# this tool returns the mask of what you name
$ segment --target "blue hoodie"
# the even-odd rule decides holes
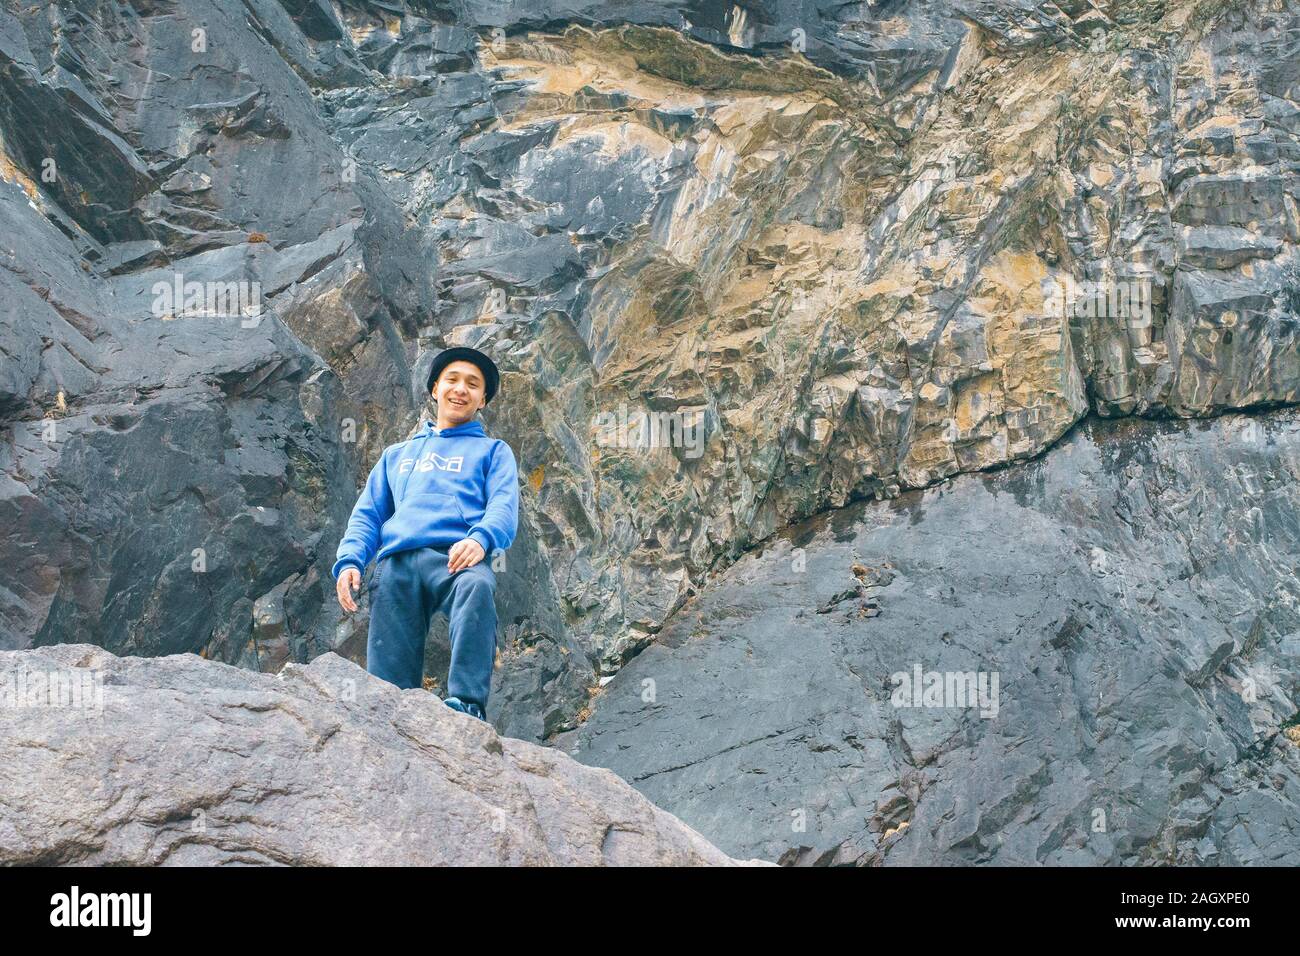
[[[475,538],[488,555],[495,549],[509,549],[516,535],[519,493],[516,460],[507,442],[488,437],[478,419],[440,431],[427,419],[420,432],[409,440],[387,447],[370,474],[339,544],[331,574],[336,580],[345,566],[353,565],[363,572],[373,556],[377,561],[394,552],[428,546],[444,549],[467,537]]]

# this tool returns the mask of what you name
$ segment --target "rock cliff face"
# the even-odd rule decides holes
[[[423,690],[400,691],[331,653],[305,666],[289,664],[275,677],[182,655],[159,659],[121,658],[84,644],[0,654],[0,753],[0,863],[52,865],[726,865],[735,862],[607,771],[583,766],[553,749],[501,737],[487,724],[452,711]]]
[[[362,660],[367,619],[341,617],[327,572],[357,489],[382,447],[409,434],[426,410],[420,384],[437,348],[468,343],[494,355],[504,379],[485,424],[514,447],[525,479],[520,536],[498,578],[504,638],[490,715],[503,732],[536,740],[580,739],[579,756],[617,765],[729,848],[802,858],[980,859],[1021,805],[1065,808],[1054,793],[991,802],[964,834],[898,828],[921,803],[912,781],[872,825],[898,832],[894,851],[836,801],[874,801],[902,773],[899,755],[855,796],[852,769],[823,756],[804,769],[834,799],[802,835],[764,819],[745,835],[723,820],[726,806],[759,806],[761,787],[712,805],[636,740],[614,760],[633,692],[628,661],[693,662],[705,687],[729,649],[678,642],[685,622],[737,590],[741,567],[769,598],[780,576],[757,556],[809,518],[844,524],[844,506],[896,515],[884,502],[963,474],[1012,465],[999,482],[1069,467],[1054,446],[1091,447],[1102,418],[1200,418],[1300,401],[1300,55],[1300,4],[1190,0],[886,0],[874,4],[437,2],[143,0],[0,5],[0,470],[1,648],[90,641],[122,654],[190,652],[268,672],[327,651]],[[993,499],[970,492],[948,514],[950,599],[1025,609],[1015,681],[1052,621],[1028,613],[1041,591],[1004,576],[991,591],[986,544],[975,533]],[[1209,824],[1208,836],[1141,829],[1107,850],[1049,834],[1002,852],[1018,857],[1248,854]],[[1293,701],[1296,671],[1257,635],[1188,662],[1197,689],[1226,679],[1222,666],[1259,646]],[[822,691],[795,662],[729,690],[788,698],[789,719]],[[1147,526],[1143,545],[1157,556],[1188,548],[1197,508]],[[1275,561],[1291,544],[1271,537],[1242,544],[1260,589],[1288,588]],[[1161,621],[1160,646],[1196,646],[1223,636],[1190,617]],[[1153,424],[1125,438],[1136,461],[1159,462],[1179,440]],[[1133,751],[1159,751],[1170,727],[1154,712],[1128,724]],[[916,660],[937,660],[958,637],[948,626],[913,631]],[[1172,763],[1145,779],[1179,808],[1192,798]],[[1139,647],[1148,607],[1107,606]],[[1107,550],[1105,508],[1068,540]],[[793,610],[828,598],[810,576],[778,603]],[[1239,487],[1211,462],[1203,495],[1227,503]],[[736,626],[768,631],[770,611],[743,599]],[[1099,471],[1078,489],[1100,501],[1121,489]],[[842,593],[842,551],[825,542],[828,579]],[[1178,575],[1175,562],[1132,558],[1138,572]],[[866,668],[891,666],[892,654],[857,646]],[[815,806],[780,792],[772,813]],[[1208,704],[1179,718],[1199,727],[1218,711]],[[430,642],[430,672],[445,668],[445,643]],[[1243,603],[1233,614],[1267,616],[1270,604]],[[873,694],[889,674],[861,672]],[[1029,495],[1026,515],[1056,505]],[[863,688],[855,709],[879,707]]]
[[[1296,865],[1300,857],[1300,518],[1300,414],[1290,411],[1257,419],[1229,417],[1192,425],[1089,421],[1043,459],[880,503],[861,503],[790,529],[724,572],[604,689],[589,721],[561,741],[578,759],[610,768],[731,853],[804,863]],[[929,673],[943,674],[945,687],[927,694]]]

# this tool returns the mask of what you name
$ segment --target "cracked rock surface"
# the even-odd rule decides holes
[[[610,768],[732,853],[803,864],[1105,864],[1296,865],[1300,855],[1300,490],[1300,412],[1226,418],[1207,423],[1089,422],[1040,460],[879,503],[863,503],[804,524],[741,559],[676,616],[663,635],[604,687],[586,723],[558,740],[582,761]],[[995,696],[897,698],[895,674],[910,674],[924,672],[998,675]]]
[[[500,736],[486,723],[452,711],[423,690],[401,691],[331,653],[270,676],[181,654],[156,659],[122,658],[85,644],[0,654],[5,693],[26,689],[28,705],[0,707],[0,863],[66,865],[727,865],[735,863],[680,821],[658,809],[610,772],[581,765],[555,750]],[[74,684],[92,674],[99,690],[81,695],[82,707],[38,705],[37,675],[50,686],[51,674]]]

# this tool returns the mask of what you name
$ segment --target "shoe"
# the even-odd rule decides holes
[[[468,714],[480,720],[486,721],[485,715],[483,709],[476,703],[472,701],[462,701],[458,697],[447,697],[443,702],[450,708],[459,712]]]

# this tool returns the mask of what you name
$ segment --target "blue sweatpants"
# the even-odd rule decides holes
[[[429,547],[394,552],[377,563],[371,583],[370,616],[367,649],[367,671],[402,688],[422,687],[425,642],[432,614],[441,611],[449,620],[451,659],[447,688],[450,695],[486,708],[496,650],[497,616],[494,600],[495,576],[486,557],[476,565],[451,574],[447,571],[448,551]]]

